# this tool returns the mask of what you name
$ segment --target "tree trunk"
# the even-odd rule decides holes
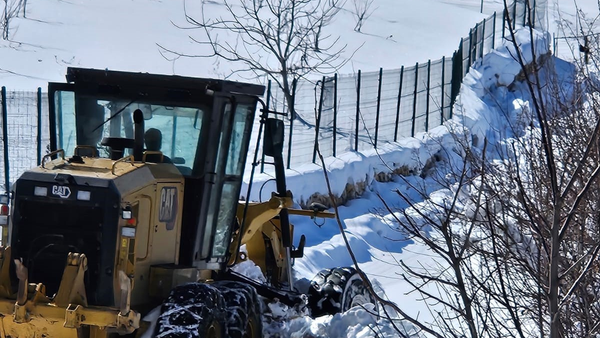
[[[560,241],[559,237],[560,227],[560,212],[562,204],[559,202],[555,204],[552,226],[551,233],[551,256],[549,280],[549,299],[551,331],[550,332],[550,338],[561,338],[561,328],[559,312],[559,299],[558,295],[559,287],[559,270],[560,248]]]
[[[292,97],[296,94],[292,92],[288,78],[286,74],[282,74],[283,79],[282,80],[284,94],[288,109],[289,115],[290,120],[291,120],[295,119],[294,98]]]
[[[454,256],[453,258],[454,264],[453,268],[457,279],[457,283],[461,298],[463,302],[464,308],[464,313],[466,318],[470,333],[472,338],[478,338],[478,333],[476,328],[473,314],[472,309],[472,302],[467,292],[463,277],[462,271],[460,267],[460,263]],[[454,255],[454,253],[451,254]]]
[[[3,28],[3,36],[2,36],[4,40],[8,40],[9,26],[9,17],[8,0],[4,0],[4,15],[2,19],[4,23]]]

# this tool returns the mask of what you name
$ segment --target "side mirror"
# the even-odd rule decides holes
[[[283,151],[284,139],[284,121],[273,118],[267,118],[265,122],[265,128],[263,153],[267,156],[275,157],[278,156],[282,156]]]

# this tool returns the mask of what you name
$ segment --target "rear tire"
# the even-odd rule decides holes
[[[169,296],[162,305],[161,312],[156,325],[156,338],[221,338],[226,337],[225,325],[225,303],[223,297],[218,289],[208,284],[200,283],[189,283],[177,287],[172,290]]]
[[[308,292],[309,304],[313,317],[317,317],[325,315],[332,315],[344,312],[356,306],[363,306],[370,303],[375,306],[375,312],[377,312],[377,304],[376,300],[370,292],[368,287],[354,268],[348,267],[343,268],[325,269],[321,271],[313,278]]]
[[[219,289],[225,301],[226,307],[226,319],[227,337],[238,338],[257,338],[262,337],[262,330],[261,305],[256,290],[251,286],[245,283],[233,281],[217,281],[212,285]]]

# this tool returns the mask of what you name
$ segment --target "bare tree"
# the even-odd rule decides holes
[[[373,13],[374,9],[371,8],[373,4],[374,0],[353,0],[354,10],[353,14],[355,15],[356,24],[354,28],[355,32],[361,32],[362,27],[364,23]]]
[[[27,1],[29,0],[21,0],[22,2],[22,6],[21,4],[22,10],[22,12],[23,18],[27,18],[26,17]]]
[[[206,36],[202,41],[191,36],[192,40],[210,48],[210,52],[203,55],[189,55],[168,49],[162,49],[180,56],[214,57],[242,64],[242,68],[234,72],[246,77],[257,78],[265,75],[276,83],[283,92],[291,118],[298,118],[301,122],[307,123],[295,114],[293,83],[311,73],[329,74],[340,68],[346,61],[342,56],[347,46],[338,44],[339,38],[327,33],[327,27],[343,5],[344,0],[224,0],[227,17],[211,17],[211,12],[208,7],[216,5],[211,3],[203,3],[201,15],[198,17],[186,10],[186,19],[193,27],[202,29]]]
[[[9,38],[10,24],[13,18],[17,17],[22,7],[22,0],[3,0],[3,7],[0,19],[0,28],[2,31],[2,40],[8,40]]]
[[[430,198],[426,185],[415,184],[415,180],[406,180],[413,194],[397,191],[402,204],[409,207],[393,208],[393,202],[384,201],[385,213],[393,217],[400,231],[428,247],[437,257],[437,266],[420,266],[410,262],[399,262],[405,272],[405,280],[432,306],[433,322],[421,324],[444,337],[593,337],[600,334],[600,286],[596,277],[600,268],[600,179],[600,82],[596,73],[600,63],[592,52],[589,67],[584,60],[567,78],[559,78],[554,71],[561,62],[533,48],[522,50],[513,30],[508,38],[513,42],[510,51],[522,68],[508,90],[488,88],[486,102],[495,101],[501,125],[487,133],[493,140],[476,140],[467,128],[455,134],[455,144],[438,154],[447,172],[428,171],[422,176],[438,185],[437,199]],[[511,98],[520,97],[521,107],[514,108]],[[531,42],[535,41],[533,31],[529,29]]]

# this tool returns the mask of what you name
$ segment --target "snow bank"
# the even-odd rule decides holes
[[[324,159],[331,186],[332,192],[339,197],[347,191],[349,184],[362,193],[364,188],[357,187],[362,184],[370,186],[380,172],[389,173],[397,170],[407,174],[419,174],[427,163],[441,148],[445,137],[448,137],[444,127],[438,127],[428,134],[422,133],[413,138],[408,138],[396,143],[383,144],[377,149],[361,152],[350,152],[342,154],[337,157],[328,157]],[[288,187],[293,193],[294,201],[302,205],[306,203],[313,194],[328,195],[328,190],[326,180],[321,166],[316,164],[306,164],[293,169],[286,170],[286,179]],[[253,182],[253,188],[250,194],[250,200],[268,200],[272,191],[276,191],[273,172],[267,172],[263,174],[255,174]],[[244,178],[244,184],[242,188],[242,197],[247,198],[247,183],[250,179],[249,175]]]
[[[522,110],[523,107],[518,104],[510,109],[502,105],[507,102],[498,99],[498,97],[506,97],[516,79],[522,76],[522,69],[519,60],[528,65],[532,63],[535,56],[539,61],[543,61],[549,55],[550,37],[548,33],[523,28],[515,32],[516,44],[521,52],[519,56],[513,43],[505,40],[502,45],[486,55],[482,59],[475,63],[464,79],[462,87],[454,109],[454,116],[453,120],[469,132],[476,144],[486,138],[494,140],[495,136],[489,133],[493,129],[505,129],[500,127],[506,125],[507,117],[503,114],[503,110]],[[489,96],[490,92],[495,92],[494,98]]]
[[[512,93],[510,88],[521,72],[521,68],[515,58],[515,48],[506,42],[474,65],[465,79],[455,106],[453,119],[432,131],[401,142],[382,146],[378,151],[346,154],[337,159],[327,158],[327,170],[331,177],[334,193],[340,193],[346,183],[362,179],[369,183],[363,196],[340,207],[339,212],[347,237],[361,267],[372,279],[381,284],[386,296],[406,312],[423,320],[433,322],[434,311],[402,277],[403,271],[399,261],[425,269],[439,269],[439,263],[423,244],[414,243],[397,231],[393,216],[386,212],[377,194],[396,208],[403,209],[407,207],[394,191],[399,190],[419,206],[426,204],[420,202],[427,198],[441,204],[448,199],[449,192],[428,175],[412,175],[386,183],[373,181],[374,172],[407,166],[413,174],[421,173],[425,162],[441,150],[447,161],[461,161],[461,148],[455,142],[467,142],[466,146],[480,146],[485,137],[498,139],[506,136],[507,116],[502,113],[502,107],[509,106],[508,113],[521,117],[526,110],[526,99],[518,101],[520,93]],[[291,219],[295,226],[295,243],[302,232],[306,235],[307,243],[304,258],[296,260],[294,268],[297,278],[311,279],[320,269],[353,264],[334,220],[327,220],[319,228],[309,219],[297,217]],[[290,172],[289,186],[298,201],[315,192],[326,192],[321,167],[314,166],[313,171]],[[523,57],[526,62],[532,62],[532,50],[539,56],[547,54],[547,35],[533,31],[534,41],[530,44],[530,31],[523,29],[516,33],[517,42],[524,52]],[[314,320],[303,318],[303,332],[326,336],[319,324],[324,320],[343,320],[341,316]],[[363,331],[363,325],[356,328],[352,335],[375,337],[378,333]],[[430,170],[438,170],[437,177],[444,177],[447,163],[440,161],[441,165]],[[424,187],[430,196],[421,196],[413,186]],[[336,332],[340,337],[351,336],[348,332]],[[266,175],[259,175],[259,182],[265,182]],[[258,187],[251,197],[257,198]],[[272,187],[266,185],[264,191],[270,191]],[[382,165],[382,158],[390,167]]]
[[[522,71],[515,46],[511,42],[505,41],[500,47],[486,55],[474,65],[465,78],[457,102],[453,119],[445,124],[411,138],[407,138],[396,142],[381,144],[379,148],[361,152],[348,152],[335,157],[325,157],[325,165],[333,194],[339,197],[343,197],[353,191],[360,195],[373,184],[380,173],[400,173],[404,175],[419,175],[433,161],[436,154],[444,147],[451,149],[456,139],[466,132],[470,137],[469,141],[477,142],[485,138],[492,127],[503,123],[501,114],[487,114],[490,103],[482,100],[489,92],[501,88],[508,89]],[[328,195],[327,184],[319,160],[316,164],[307,164],[286,171],[288,189],[292,191],[295,202],[303,206],[314,199],[314,195]],[[523,28],[516,32],[515,36],[523,61],[527,64],[531,63],[534,57],[546,56],[549,52],[549,35],[538,31]],[[268,200],[272,191],[275,191],[274,172],[255,175],[249,199],[255,201]],[[247,198],[247,183],[250,178],[247,174],[242,189],[242,197]],[[341,198],[344,203],[347,198]]]

